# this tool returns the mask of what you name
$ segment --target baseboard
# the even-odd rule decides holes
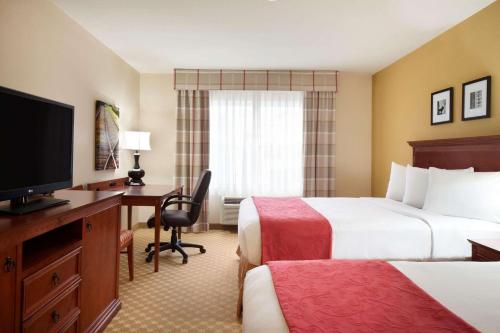
[[[213,223],[206,225],[208,224],[199,225],[200,227],[192,231],[195,232],[205,232],[209,230],[223,230],[228,231],[237,232],[237,225],[225,225],[217,223]],[[135,231],[139,229],[147,229],[147,223],[145,222],[138,222],[132,226],[132,230]]]
[[[148,227],[147,228],[147,223],[145,222],[139,222],[135,224],[132,227],[132,231],[135,231],[139,229],[147,229]]]
[[[236,225],[227,225],[216,223],[218,224],[210,224],[209,227],[210,230],[223,230],[228,231],[237,232],[238,226]]]
[[[118,299],[114,299],[111,303],[99,317],[86,329],[85,333],[94,333],[103,332],[106,327],[111,321],[117,313],[121,308],[121,301]]]

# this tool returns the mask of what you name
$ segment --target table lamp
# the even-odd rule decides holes
[[[145,185],[142,179],[145,175],[145,171],[140,168],[139,161],[140,155],[139,150],[151,150],[150,143],[150,132],[129,131],[125,131],[122,138],[121,149],[135,150],[134,154],[134,158],[135,162],[133,169],[128,172],[130,179],[126,184],[133,186],[141,186]]]

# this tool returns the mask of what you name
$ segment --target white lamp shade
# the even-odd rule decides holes
[[[125,131],[122,136],[121,147],[122,149],[137,150],[151,150],[150,143],[150,132],[129,131]]]

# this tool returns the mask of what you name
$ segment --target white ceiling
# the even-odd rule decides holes
[[[319,69],[332,69],[373,73],[383,68],[493,2],[492,0],[251,0],[52,0],[64,11],[98,39],[110,48],[141,73],[162,73],[171,72],[173,68]]]

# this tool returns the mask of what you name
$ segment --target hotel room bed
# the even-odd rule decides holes
[[[430,261],[466,259],[471,256],[471,248],[467,238],[500,238],[500,223],[489,222],[489,220],[447,216],[410,206],[397,201],[384,198],[305,198],[301,199],[306,205],[323,217],[323,223],[331,226],[331,237],[327,238],[331,248],[323,247],[322,256],[296,257],[277,255],[269,256],[269,246],[280,249],[290,229],[283,228],[277,233],[266,233],[267,242],[261,243],[262,234],[258,210],[253,198],[248,198],[241,202],[238,225],[240,267],[239,272],[240,296],[237,313],[241,314],[243,281],[248,270],[261,264],[267,260],[325,259],[329,257],[337,259],[368,259]],[[472,167],[479,172],[500,171],[500,136],[481,137],[419,141],[409,142],[413,149],[413,166],[426,169],[430,167],[445,169],[466,169]],[[261,260],[263,246],[266,250],[265,260]],[[287,210],[277,209],[278,215]],[[491,193],[494,201],[498,193]],[[314,242],[308,242],[309,250]],[[277,238],[281,242],[272,242]],[[298,238],[294,236],[296,245]]]
[[[399,261],[389,263],[425,292],[461,319],[476,329],[482,332],[500,332],[500,319],[498,307],[500,303],[500,262],[409,262]],[[289,332],[288,327],[274,287],[273,277],[267,264],[250,270],[245,278],[243,302],[243,332],[247,333],[260,332]],[[307,304],[301,303],[301,313],[307,313],[309,309]],[[352,302],[357,304],[355,299],[344,299],[345,304]],[[344,321],[354,319],[346,315]],[[372,298],[377,299],[376,292]],[[408,325],[408,320],[403,323]]]
[[[382,198],[301,198],[309,205],[324,216],[330,224],[333,230],[331,258],[344,259],[422,260],[463,259],[471,256],[471,248],[467,238],[491,238],[500,237],[500,224],[487,221],[447,216],[425,211],[390,199]],[[262,248],[259,215],[251,197],[241,201],[238,225],[238,234],[240,250],[240,255],[247,260],[249,264],[256,266],[261,265],[261,254]]]
[[[481,220],[445,216],[427,211],[384,198],[304,198],[303,200],[326,219],[332,228],[332,257],[344,259],[378,259],[417,260],[462,259],[470,256],[471,252],[467,237],[488,238],[498,237],[500,230],[500,224]],[[420,141],[408,142],[413,149],[413,166],[422,168],[463,169],[473,167],[476,172],[500,171],[500,136],[480,137]],[[241,259],[240,277],[244,276],[244,271],[262,263],[261,227],[257,210],[252,197],[241,202],[238,226],[238,234]],[[270,260],[283,260],[275,257]]]

